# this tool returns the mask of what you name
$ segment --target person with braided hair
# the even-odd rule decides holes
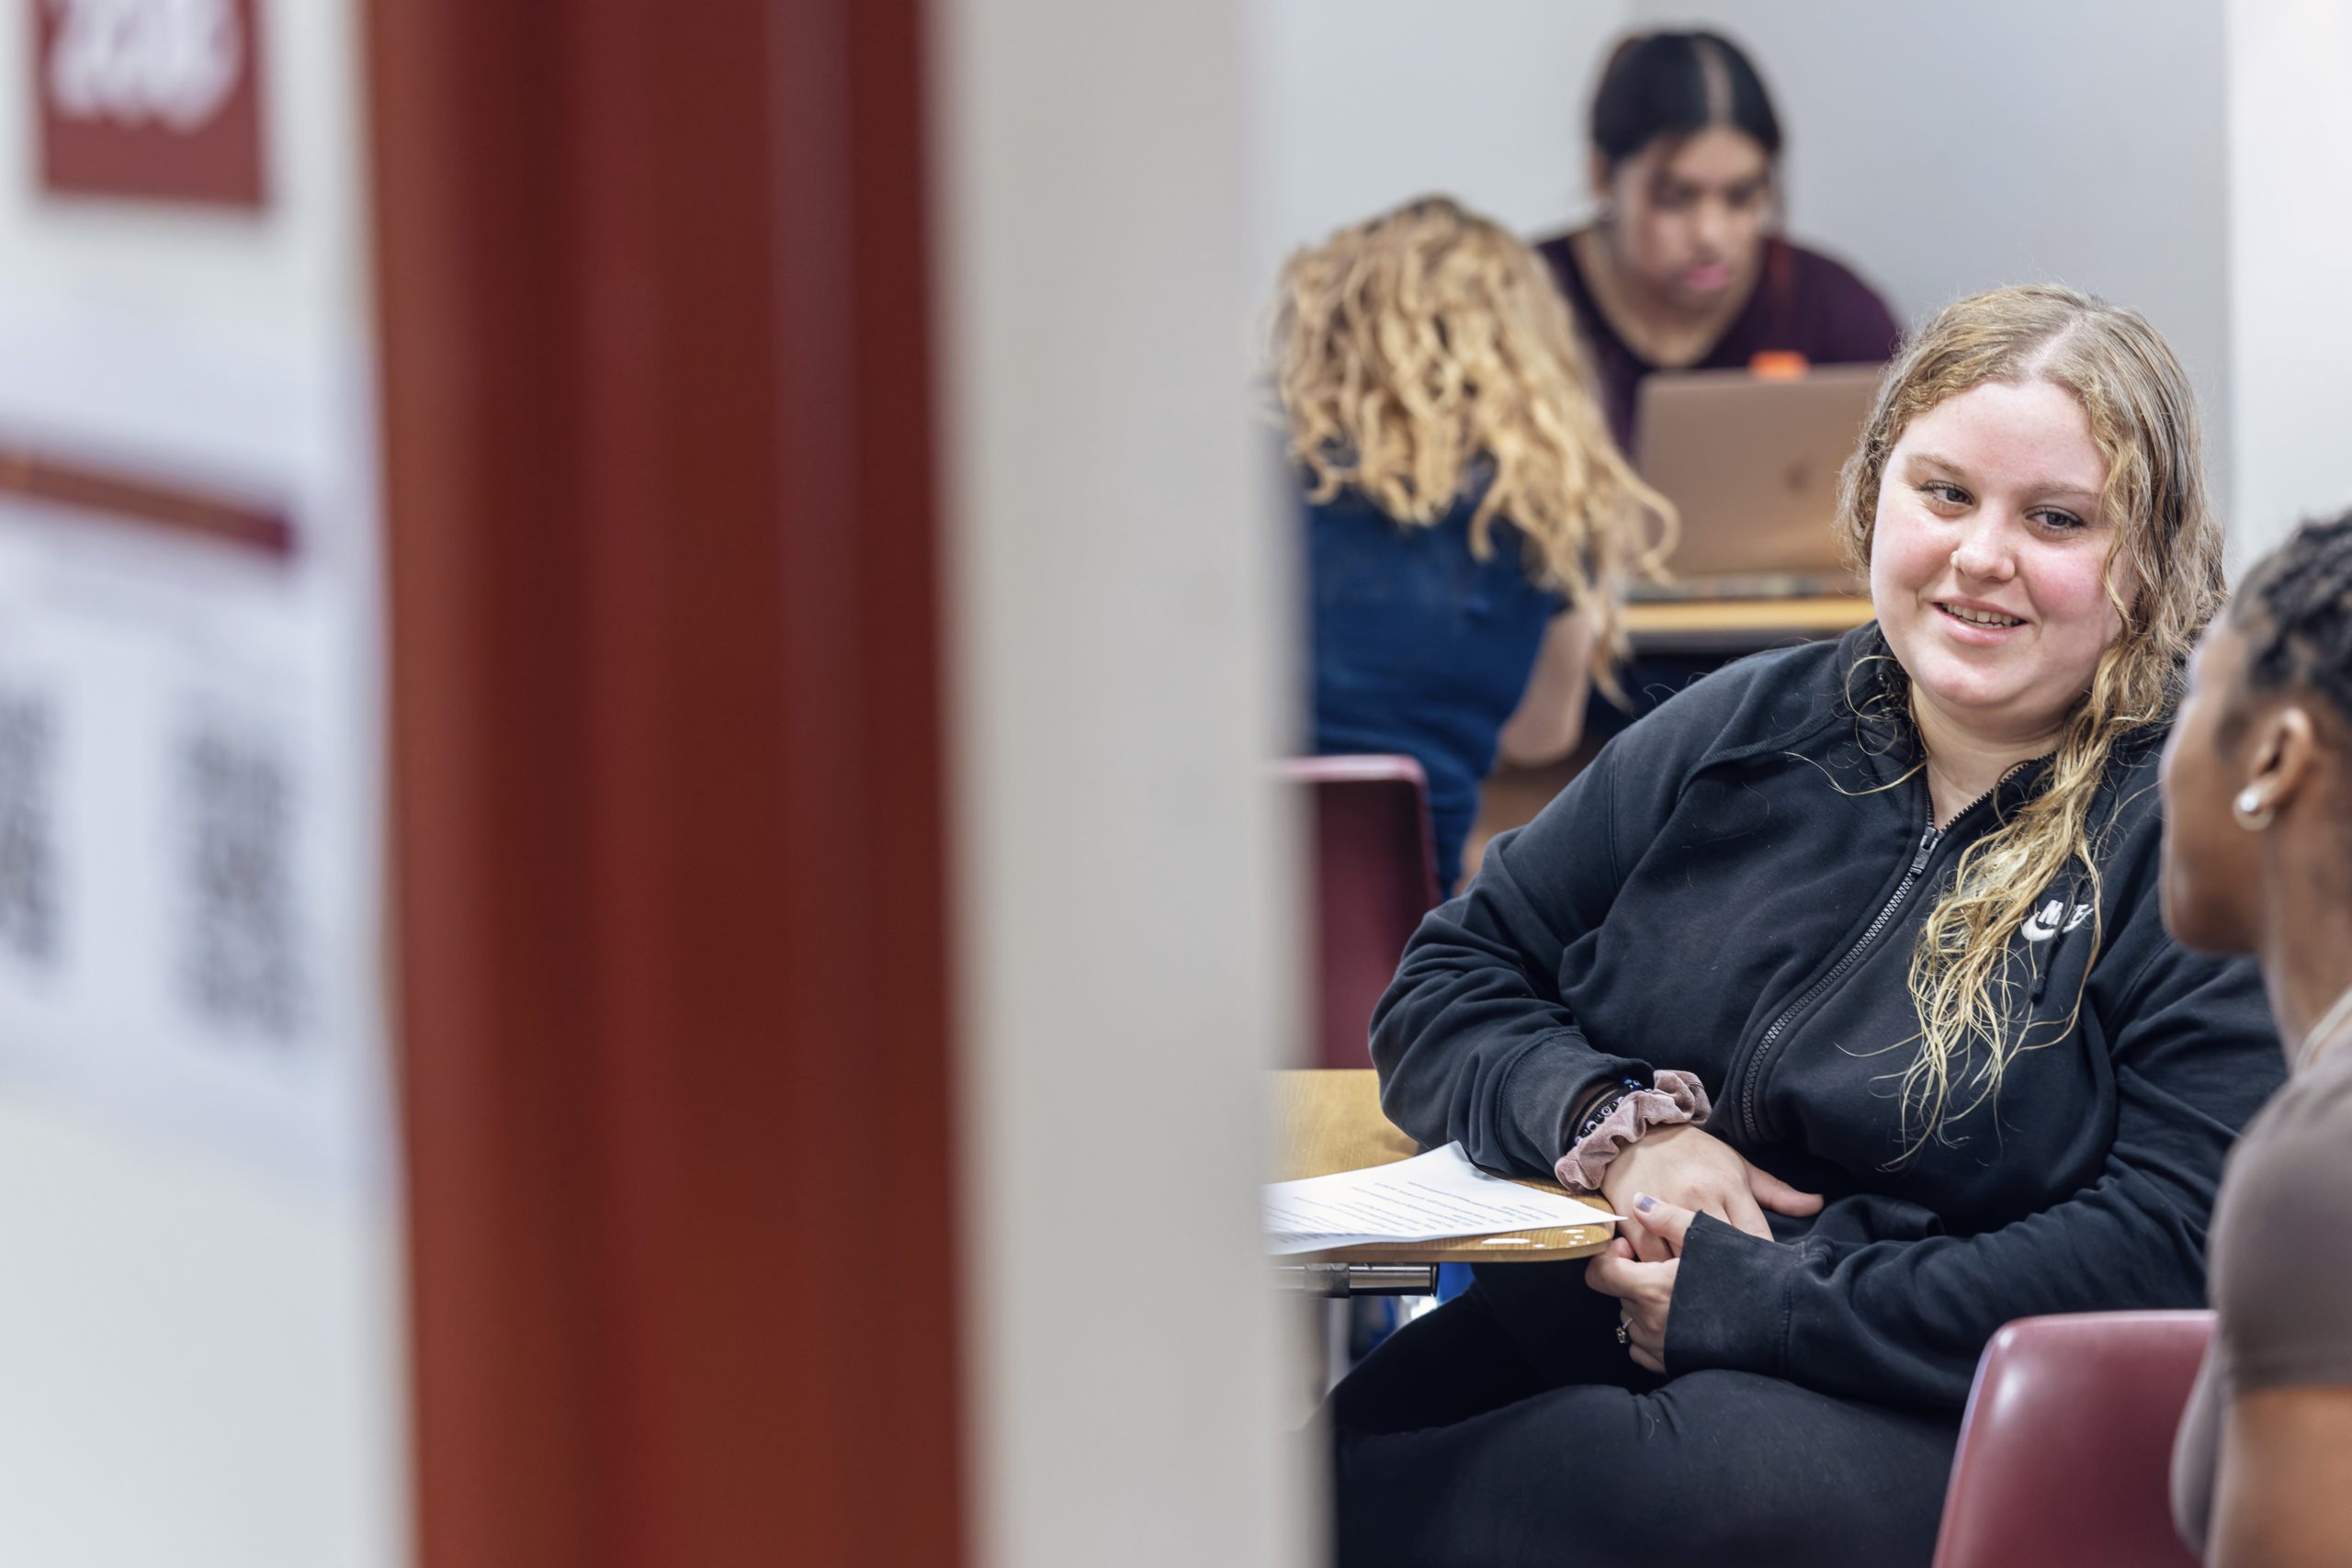
[[[1758,655],[1703,678],[1625,729],[1529,827],[1497,838],[1465,892],[1425,918],[1374,1019],[1373,1052],[1388,1117],[1427,1146],[1458,1140],[1481,1167],[1599,1190],[1628,1223],[1589,1263],[1483,1264],[1470,1291],[1403,1328],[1342,1381],[1329,1400],[1341,1564],[1927,1564],[1964,1402],[1981,1349],[2002,1323],[2041,1313],[2202,1304],[2208,1218],[2234,1134],[2280,1079],[2282,1061],[2255,964],[2195,953],[2167,934],[2159,911],[2157,766],[2193,645],[2223,601],[2220,528],[2208,505],[2188,378],[2141,316],[2065,288],[1998,288],[1947,306],[1890,367],[1842,483],[1839,526],[1868,577],[1877,619],[1841,639]]]
[[[2226,615],[2204,634],[2164,765],[2163,911],[2178,941],[2205,952],[2256,955],[2291,1070],[2289,1083],[2261,1110],[2230,1159],[2216,1208],[2210,1284],[2218,1330],[2177,1438],[2174,1507],[2184,1540],[2208,1562],[2285,1567],[2352,1562],[2352,1492],[2342,1483],[2352,1446],[2352,513],[2306,525],[2249,573]]]

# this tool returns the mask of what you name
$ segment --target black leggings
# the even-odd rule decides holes
[[[1864,1565],[1885,1568],[1929,1562],[1959,1426],[1957,1414],[1896,1409],[1838,1398],[1763,1375],[1711,1369],[1663,1380],[1636,1369],[1614,1338],[1618,1303],[1586,1288],[1579,1264],[1486,1266],[1468,1292],[1399,1330],[1338,1386],[1328,1407],[1334,1444],[1340,1567],[1598,1568],[1622,1563]]]

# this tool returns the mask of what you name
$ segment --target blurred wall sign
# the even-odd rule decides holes
[[[293,516],[265,490],[96,455],[31,451],[0,434],[0,1080],[38,1084],[306,1179],[371,1181],[379,1158],[374,855],[367,801],[372,754],[354,741],[345,637],[349,600],[322,591]]]
[[[260,107],[263,53],[254,0],[27,0],[35,13],[34,66],[42,187],[51,194],[151,198],[258,209],[265,201]]]

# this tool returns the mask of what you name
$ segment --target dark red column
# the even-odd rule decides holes
[[[412,1269],[419,1533],[425,1567],[954,1564],[963,1557],[933,404],[920,8],[910,0],[594,0],[529,8],[473,0],[369,0],[368,38],[388,509],[398,987]],[[875,1224],[873,1203],[923,1222]]]

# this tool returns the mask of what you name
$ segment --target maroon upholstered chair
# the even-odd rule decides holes
[[[1437,897],[1425,778],[1419,762],[1408,756],[1363,755],[1288,760],[1277,765],[1281,777],[1306,789],[1312,827],[1311,918],[1314,930],[1317,1066],[1369,1067],[1367,1035],[1373,1008],[1394,975],[1402,948]]]
[[[2167,1489],[2173,1437],[2212,1332],[2211,1313],[2145,1311],[2041,1316],[2008,1323],[1995,1336],[1981,1359],[1963,1420],[1934,1560],[1935,1568],[2197,1568],[2173,1529]]]

